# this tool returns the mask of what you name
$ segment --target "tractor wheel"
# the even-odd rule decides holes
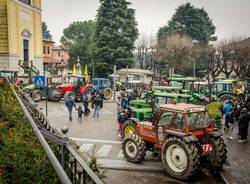
[[[34,102],[37,102],[41,100],[42,94],[40,90],[35,89],[32,93],[32,95],[31,95]]]
[[[92,90],[92,88],[91,87],[87,87],[84,93],[89,94],[91,94]]]
[[[74,100],[76,96],[74,92],[72,91],[68,91],[64,94],[64,98],[65,100],[69,97],[67,96],[72,96]]]
[[[174,178],[182,180],[186,180],[193,176],[198,171],[200,163],[200,156],[197,149],[194,144],[189,143],[185,143],[184,141],[179,138],[175,137],[170,137],[163,146],[162,153],[162,161],[164,166],[167,173],[168,174]]]
[[[221,102],[224,102],[228,100],[232,100],[233,96],[229,94],[224,94],[220,96],[219,99]]]
[[[50,101],[57,102],[59,102],[62,96],[61,91],[60,93],[57,89],[53,89],[51,92],[49,97]]]
[[[135,127],[136,129],[136,124],[131,121],[128,121],[124,123],[122,130],[122,136],[123,138],[128,137],[133,134],[136,133]]]
[[[105,88],[103,91],[104,95],[104,99],[109,100],[112,96],[112,89],[110,88]]]
[[[211,169],[211,170],[216,171],[220,171],[225,163],[227,156],[227,151],[226,146],[223,139],[220,137],[218,138],[210,138],[209,142],[210,142],[212,146],[212,151],[211,153],[208,157],[209,165]]]
[[[125,138],[122,144],[122,148],[124,156],[129,162],[137,163],[141,162],[144,158],[146,154],[146,149],[145,142],[139,137],[135,134],[132,134]]]

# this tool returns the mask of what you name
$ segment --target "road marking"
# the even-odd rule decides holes
[[[84,143],[84,145],[83,143],[79,149],[79,151],[84,152],[88,152],[93,145],[94,144],[90,144]]]
[[[117,156],[117,158],[124,158],[124,156],[122,151],[121,149]]]
[[[98,152],[97,151],[98,156],[103,157],[107,156],[111,149],[112,149],[112,145],[103,145]]]
[[[117,141],[107,140],[93,139],[81,138],[77,138],[71,137],[69,138],[75,141],[81,141],[86,142],[97,143],[112,144],[121,144],[121,141]]]

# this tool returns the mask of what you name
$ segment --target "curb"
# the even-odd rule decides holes
[[[231,182],[229,182],[229,181],[224,173],[224,171],[220,171],[222,172],[219,172],[219,174],[224,182],[226,184],[231,184]]]

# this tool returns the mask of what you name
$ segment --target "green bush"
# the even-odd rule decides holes
[[[44,184],[42,183],[52,184],[59,183],[57,176],[52,167],[44,151],[34,133],[29,123],[25,117],[13,94],[8,86],[0,84],[0,167],[2,166],[4,168],[2,176],[0,176],[0,183],[13,184],[11,183],[20,184]]]

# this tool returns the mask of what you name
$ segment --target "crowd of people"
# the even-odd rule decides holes
[[[91,107],[93,110],[93,117],[97,117],[97,119],[100,115],[100,109],[103,108],[103,101],[104,97],[102,91],[93,91],[91,94],[90,98],[87,93],[84,93],[81,98],[82,100],[82,105],[79,105],[77,108],[74,100],[75,100],[73,96],[71,95],[68,96],[65,100],[65,104],[68,110],[69,114],[69,121],[71,121],[73,120],[72,115],[73,107],[78,113],[78,121],[81,121],[83,116],[87,117],[90,113],[91,112],[89,108],[89,102],[91,103]]]
[[[249,124],[250,118],[250,97],[245,98],[247,99],[241,99],[235,98],[234,100],[226,102],[223,107],[223,113],[225,116],[224,131],[227,138],[231,140],[234,139],[233,134],[234,130],[237,124],[238,129],[237,129],[239,137],[241,138],[237,141],[240,143],[243,143],[247,141],[248,131]]]

